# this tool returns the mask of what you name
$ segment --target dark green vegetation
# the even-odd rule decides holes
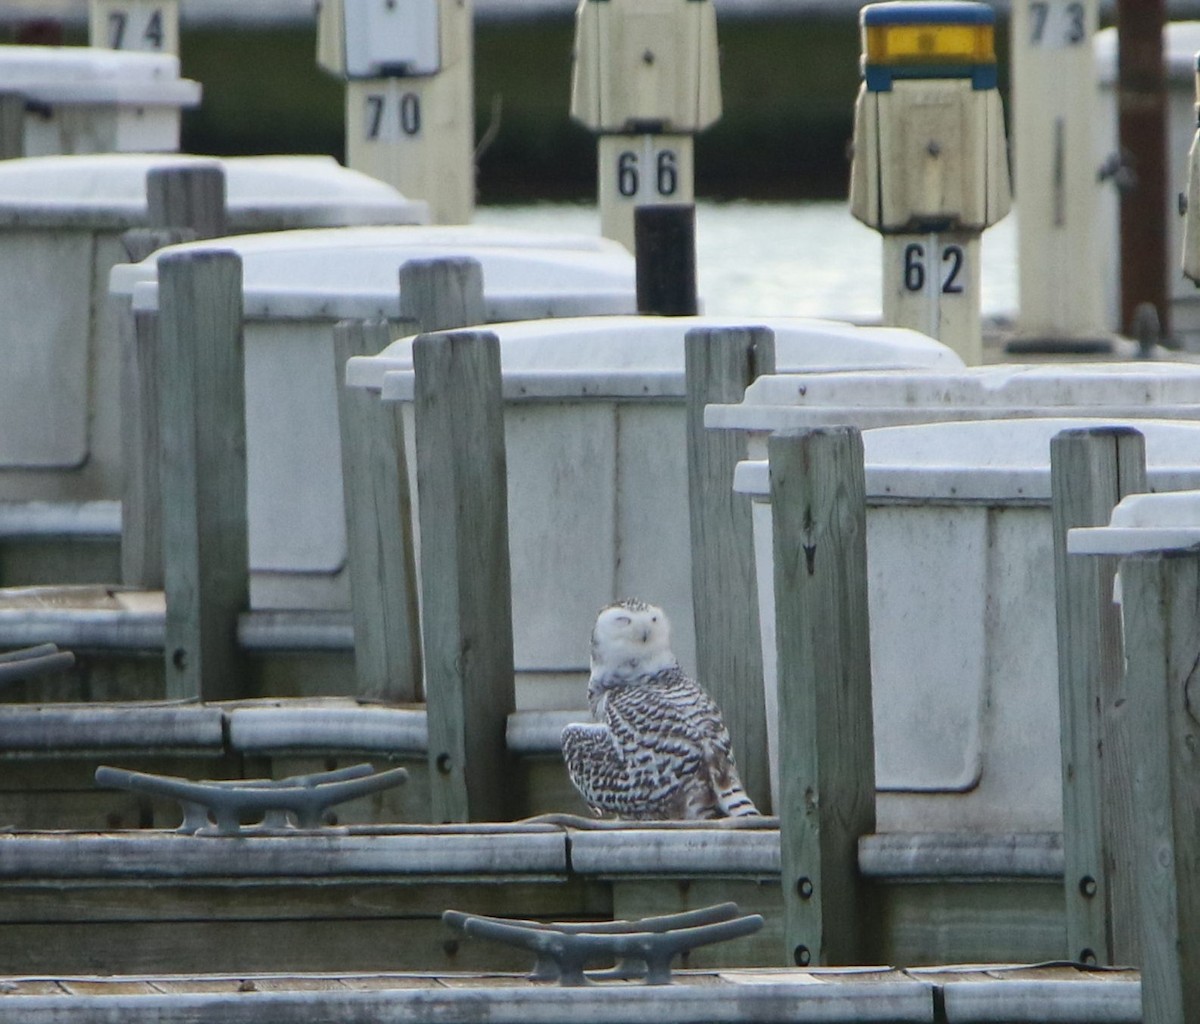
[[[858,80],[858,36],[850,18],[812,21],[733,20],[720,25],[725,115],[697,141],[697,192],[703,197],[830,197],[844,194],[853,102]],[[594,136],[568,118],[573,24],[569,18],[550,21],[479,24],[476,33],[477,136],[483,136],[499,110],[497,134],[479,158],[479,191],[483,202],[525,201],[537,198],[583,198],[594,194]],[[185,118],[184,149],[215,153],[328,152],[340,157],[342,150],[342,86],[316,68],[314,30],[300,28],[193,30],[182,38],[183,73],[204,83],[204,106]]]
[[[855,19],[726,19],[719,24],[725,116],[697,140],[697,194],[705,198],[827,198],[845,195],[854,98],[858,84],[859,37]],[[479,158],[479,198],[486,203],[590,197],[595,191],[594,136],[568,119],[573,21],[566,17],[547,20],[479,23],[476,30],[476,133],[482,138],[498,115],[495,134]],[[343,154],[342,87],[316,67],[314,26],[185,29],[182,44],[183,74],[205,84],[203,109],[185,115],[183,148],[190,152],[226,155],[296,152]],[[1007,25],[996,26],[1003,86],[1006,90]]]

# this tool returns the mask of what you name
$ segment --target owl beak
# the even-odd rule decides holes
[[[641,637],[641,642],[644,643],[648,642],[649,636],[649,630],[643,630]]]

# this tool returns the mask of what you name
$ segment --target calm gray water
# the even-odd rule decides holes
[[[714,315],[806,315],[868,321],[881,317],[881,237],[853,219],[843,201],[794,203],[697,203],[696,234],[698,283],[704,311]],[[982,308],[985,317],[1011,316],[1016,308],[1015,219],[1012,215],[985,233],[982,248]],[[479,208],[475,219],[478,223],[552,231],[599,233],[599,218],[594,206],[557,204]]]

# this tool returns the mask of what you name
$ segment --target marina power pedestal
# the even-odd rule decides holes
[[[127,50],[174,54],[179,54],[179,0],[89,0],[89,42],[91,46],[116,50]]]
[[[346,166],[387,182],[409,198],[426,200],[437,223],[467,223],[472,217],[475,192],[471,0],[320,0],[318,16],[317,63],[326,71],[346,80]]]
[[[598,193],[602,234],[634,250],[634,207],[645,205],[691,204],[694,198],[693,136],[720,118],[721,104],[715,10],[712,0],[580,0],[577,10],[571,105],[571,117],[598,133]]]
[[[980,237],[983,230],[1006,216],[1011,206],[1010,176],[994,46],[994,15],[988,4],[972,2],[904,2],[867,4],[861,11],[863,80],[856,103],[850,205],[853,216],[883,234],[883,319],[886,324],[917,329],[951,346],[969,365],[982,362],[980,306]]]
[[[1008,342],[1007,351],[1073,354],[1112,352],[1112,330],[1108,323],[1106,274],[1113,248],[1106,232],[1105,209],[1115,203],[1113,176],[1101,172],[1111,145],[1099,125],[1105,124],[1097,84],[1097,61],[1093,44],[1100,19],[1100,0],[1038,0],[1011,6],[1011,114],[1014,176],[1019,197],[1017,217],[1018,315],[1016,336]]]

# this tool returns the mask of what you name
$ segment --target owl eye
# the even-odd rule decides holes
[[[615,618],[615,622],[619,625],[626,626],[630,625],[632,620],[629,616],[622,615]]]

